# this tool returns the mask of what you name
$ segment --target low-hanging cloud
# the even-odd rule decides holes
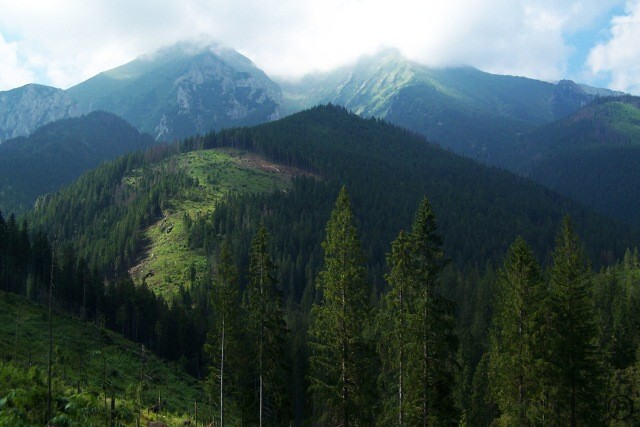
[[[640,94],[640,0],[627,2],[624,15],[615,17],[611,20],[611,36],[609,40],[594,47],[590,53],[588,61],[591,71],[595,74],[609,74],[611,81],[610,86],[615,89],[635,94]]]
[[[412,59],[431,66],[471,65],[489,71],[552,80],[564,77],[571,48],[565,41],[565,35],[588,28],[597,17],[619,4],[620,0],[471,0],[448,1],[440,0],[216,0],[205,2],[194,0],[136,0],[85,1],[81,0],[33,0],[21,2],[0,0],[0,32],[20,49],[12,54],[0,50],[0,64],[8,57],[13,58],[13,68],[44,83],[66,88],[102,71],[122,64],[145,52],[186,39],[205,36],[240,51],[271,75],[294,77],[313,71],[325,71],[385,47],[395,47]],[[1,79],[0,90],[20,79]]]

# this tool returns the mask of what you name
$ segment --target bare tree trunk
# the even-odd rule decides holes
[[[52,386],[51,382],[52,368],[53,346],[52,325],[53,284],[54,256],[54,249],[52,245],[51,267],[50,280],[48,304],[49,342],[48,369],[48,382],[47,405],[47,422],[51,419],[52,413],[52,392],[51,388]]]
[[[402,427],[404,420],[404,408],[403,395],[404,389],[403,376],[404,362],[403,358],[404,354],[403,349],[404,344],[403,340],[404,324],[404,306],[403,308],[404,298],[403,289],[401,286],[399,295],[400,309],[400,321],[401,321],[399,333],[399,340],[400,344],[399,353],[399,417],[399,426]]]
[[[224,374],[224,359],[225,353],[224,355],[225,341],[225,319],[223,314],[222,323],[221,350],[221,357],[220,380],[220,425],[224,427],[224,403],[223,396]]]

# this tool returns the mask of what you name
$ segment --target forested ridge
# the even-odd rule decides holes
[[[0,147],[0,209],[6,212],[23,213],[31,209],[37,197],[48,193],[52,193],[76,180],[82,173],[98,166],[101,162],[113,159],[128,152],[145,150],[155,143],[149,135],[141,133],[124,120],[110,113],[98,111],[80,117],[61,120],[42,126],[26,137],[20,137],[4,142]]]
[[[640,301],[640,272],[636,232],[504,171],[485,168],[435,147],[420,137],[378,120],[363,120],[336,106],[315,108],[280,121],[252,128],[233,129],[187,139],[181,145],[132,154],[105,165],[51,198],[24,223],[11,216],[0,221],[3,289],[43,302],[52,273],[56,288],[56,307],[89,321],[100,322],[169,359],[177,360],[204,383],[218,422],[271,425],[317,423],[321,425],[449,425],[461,422],[472,425],[528,423],[611,424],[608,401],[621,394],[638,404],[640,323],[634,309]],[[135,260],[144,227],[160,218],[170,199],[200,185],[170,161],[176,153],[215,147],[233,147],[254,152],[275,162],[307,171],[311,176],[295,178],[287,189],[259,194],[230,195],[209,214],[185,219],[191,249],[205,252],[208,266],[189,270],[177,293],[167,300],[123,274]],[[511,326],[526,323],[526,334]]]
[[[524,134],[518,144],[522,148],[507,164],[510,168],[554,190],[567,195],[613,218],[619,218],[637,227],[639,223],[638,214],[640,203],[636,189],[640,181],[638,173],[640,161],[640,98],[631,95],[612,98],[599,98],[566,118]]]

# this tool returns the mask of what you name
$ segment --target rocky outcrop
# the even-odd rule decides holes
[[[63,90],[51,87],[34,84],[30,84],[19,88],[4,92],[0,92],[0,142],[16,137],[29,135],[34,130],[43,125],[59,119],[77,116],[81,113],[73,99]]]

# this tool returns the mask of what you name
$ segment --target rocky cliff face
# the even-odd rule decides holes
[[[251,125],[280,118],[281,89],[258,69],[252,66],[242,67],[210,51],[206,51],[189,59],[182,70],[175,74],[170,85],[166,104],[155,120],[155,127],[149,130],[158,139],[165,139],[206,132],[210,130],[233,126]]]
[[[77,116],[81,113],[75,101],[64,90],[46,86],[31,84],[10,91],[0,92],[0,143],[11,138],[28,135],[37,128],[43,125],[59,119]]]

